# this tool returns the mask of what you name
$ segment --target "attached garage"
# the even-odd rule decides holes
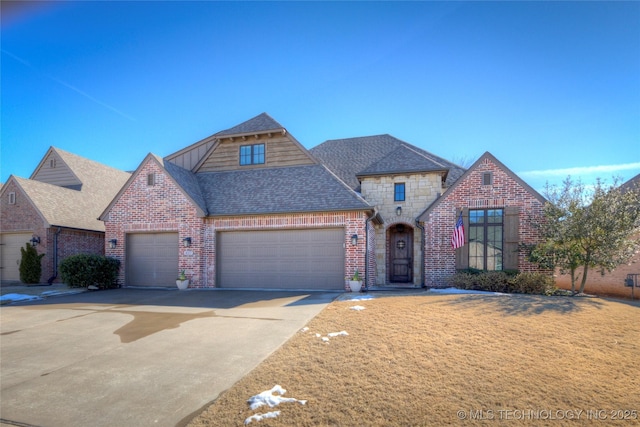
[[[2,280],[20,281],[19,266],[21,258],[21,253],[20,249],[24,247],[27,242],[32,238],[32,233],[2,233],[0,236],[0,276]]]
[[[340,228],[323,229],[248,231],[219,232],[217,236],[217,254],[218,286],[226,288],[314,289],[325,290],[344,290],[345,267],[344,229]]]
[[[126,235],[126,286],[175,287],[175,282],[178,275],[178,260],[179,250],[178,233],[136,233]]]

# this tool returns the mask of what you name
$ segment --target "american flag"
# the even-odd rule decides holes
[[[453,250],[464,246],[464,239],[465,241],[464,232],[464,228],[462,214],[462,210],[455,225],[455,227],[451,239],[451,243]]]

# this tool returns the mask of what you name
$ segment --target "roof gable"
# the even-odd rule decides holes
[[[426,221],[429,213],[444,200],[446,200],[448,195],[454,193],[459,186],[463,183],[485,162],[490,162],[503,171],[509,178],[513,180],[541,203],[542,205],[547,201],[543,196],[530,186],[490,153],[486,151],[481,157],[460,176],[454,184],[450,187],[423,212],[418,218],[419,221]]]
[[[158,167],[165,172],[170,181],[175,185],[196,208],[199,216],[203,217],[207,215],[206,206],[194,174],[190,171],[165,160],[150,152],[143,160],[117,194],[112,199],[108,205],[99,216],[99,220],[104,221],[108,220],[108,215],[113,207],[139,176],[145,165],[149,162],[155,162]]]
[[[315,159],[310,154],[283,126],[266,113],[262,113],[257,116],[228,129],[220,131],[164,158],[168,161],[193,172],[209,172],[235,169],[239,167],[239,147],[243,145],[266,144],[266,163],[257,167],[287,166],[316,163]]]
[[[30,179],[63,187],[80,190],[83,184],[81,180],[76,174],[72,168],[74,161],[67,153],[52,146],[48,150],[32,174]],[[71,165],[66,161],[71,160]]]
[[[100,214],[127,180],[130,174],[51,146],[36,168],[30,179],[15,177],[15,181],[24,192],[49,226],[62,226],[72,228],[96,231],[104,231],[104,224],[97,219]]]

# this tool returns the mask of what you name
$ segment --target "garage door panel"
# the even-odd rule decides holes
[[[25,247],[25,244],[28,243],[32,236],[32,233],[2,233],[0,236],[0,279],[5,280],[20,281],[19,268],[19,264],[22,256],[20,249]]]
[[[313,230],[283,230],[224,232],[218,233],[218,256],[217,261],[219,287],[280,288],[344,289],[344,229],[315,229]]]
[[[168,287],[175,286],[175,282],[178,272],[178,261],[179,245],[177,233],[138,233],[127,235],[127,244],[126,248],[127,254],[126,263],[127,279],[127,286],[159,286]]]

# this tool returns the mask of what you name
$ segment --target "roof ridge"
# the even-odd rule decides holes
[[[263,112],[230,128],[222,130],[214,134],[213,136],[225,136],[232,135],[255,132],[263,132],[275,130],[287,130],[281,124],[274,119],[267,113]]]

